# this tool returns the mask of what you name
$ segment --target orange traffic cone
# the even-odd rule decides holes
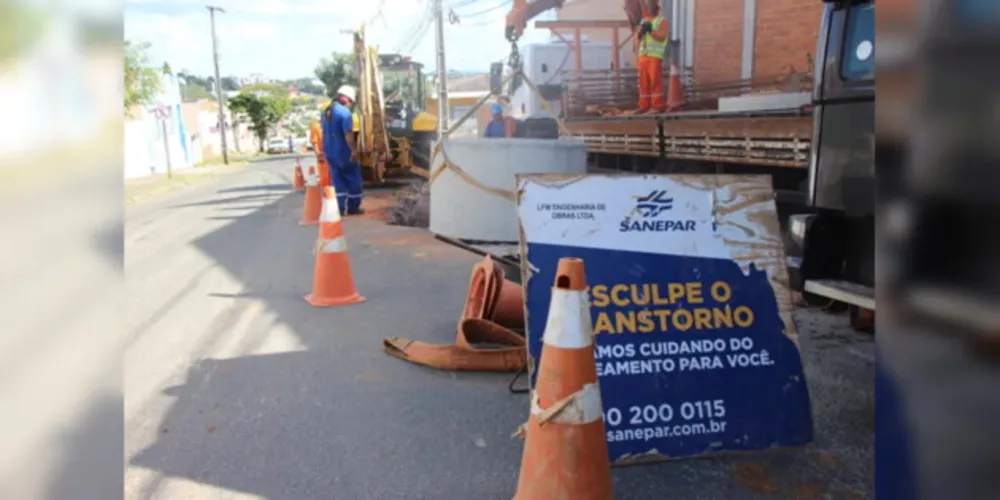
[[[331,179],[330,170],[326,162],[322,157],[318,155],[317,158],[317,165],[319,180],[320,187],[323,188],[331,186]]]
[[[317,242],[314,275],[313,293],[306,296],[305,300],[315,307],[326,307],[353,304],[365,301],[355,288],[350,267],[349,257],[335,190],[331,186],[323,189],[322,208],[320,218],[319,236]]]
[[[684,90],[683,85],[680,79],[679,71],[675,62],[671,59],[670,66],[670,70],[668,80],[667,105],[667,111],[673,111],[680,110],[685,105]]]
[[[491,319],[495,322],[507,328],[516,330],[524,327],[524,307],[523,290],[521,286],[511,280],[503,279],[496,299],[496,303],[492,312]]]
[[[299,190],[304,189],[305,185],[305,177],[303,173],[300,157],[296,157],[295,162],[293,181],[293,190]]]
[[[298,225],[313,225],[319,223],[320,219],[320,213],[322,209],[322,197],[318,183],[318,179],[314,172],[310,169],[310,173],[306,181],[306,193],[302,217]]]
[[[525,445],[515,500],[547,500],[556,499],[591,500],[609,500],[613,498],[610,469],[600,393],[597,378],[591,319],[586,291],[587,287],[583,260],[563,257],[558,264],[547,323],[543,337],[543,348],[531,405],[531,413],[525,429]]]

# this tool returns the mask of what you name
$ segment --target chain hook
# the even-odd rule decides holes
[[[512,72],[518,72],[521,68],[521,64],[519,52],[516,41],[511,41],[511,50],[509,58],[509,66]]]

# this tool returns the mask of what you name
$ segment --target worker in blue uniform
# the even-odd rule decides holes
[[[354,88],[348,85],[344,85],[339,88],[328,113],[324,114],[323,127],[323,150],[329,166],[333,186],[336,190],[338,206],[341,214],[354,215],[365,213],[361,207],[363,182],[354,133],[351,108],[355,102],[356,92]]]
[[[493,103],[491,106],[492,121],[488,122],[484,130],[484,138],[501,138],[510,137],[507,120],[504,118],[503,105],[499,103]]]

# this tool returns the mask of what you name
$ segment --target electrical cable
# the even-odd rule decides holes
[[[411,53],[420,42],[426,34],[432,22],[433,16],[433,4],[428,0],[425,4],[425,8],[423,13],[408,31],[406,36],[402,37],[396,45],[396,52],[403,54]]]
[[[511,5],[511,0],[506,0],[492,7],[481,10],[476,12],[464,14],[460,12],[457,13],[461,19],[478,16],[492,12],[497,10]]]

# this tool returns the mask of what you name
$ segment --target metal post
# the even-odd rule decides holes
[[[163,138],[163,143],[165,150],[166,165],[167,169],[166,173],[168,179],[172,178],[172,163],[169,144],[167,122],[168,118],[160,116],[161,127],[161,131]]]
[[[215,20],[215,11],[226,13],[222,8],[213,6],[206,6],[210,13],[212,44],[215,81],[215,87],[218,105],[218,114],[221,148],[224,162],[227,166],[229,162],[227,147],[226,134],[225,107],[225,102],[223,98],[220,75]]]
[[[448,130],[448,112],[449,114],[447,83],[447,76],[445,56],[444,35],[444,20],[442,0],[434,0],[434,10],[436,29],[435,42],[437,55],[438,91],[438,138],[443,138],[444,132]]]

